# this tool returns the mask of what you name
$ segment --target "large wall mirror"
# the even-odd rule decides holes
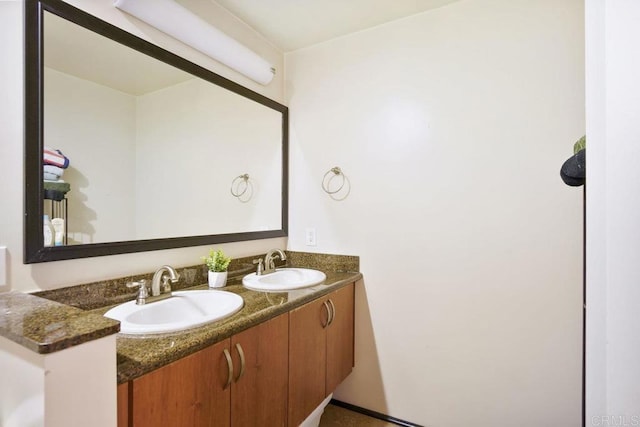
[[[30,263],[285,236],[287,231],[288,108],[58,0],[26,0],[25,29],[26,96],[25,143],[25,263]],[[64,238],[55,246],[46,246],[43,217],[64,219]]]

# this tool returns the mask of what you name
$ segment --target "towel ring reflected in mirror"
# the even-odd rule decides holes
[[[249,174],[245,173],[234,178],[231,184],[230,193],[240,201],[244,203],[248,202],[252,198],[253,194],[253,186],[250,180]]]
[[[322,189],[334,200],[341,201],[347,198],[351,191],[350,181],[339,166],[335,166],[325,173],[322,180]],[[340,183],[334,185],[335,189],[331,189],[333,181],[340,176]]]

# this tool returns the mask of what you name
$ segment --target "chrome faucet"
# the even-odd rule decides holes
[[[162,293],[171,295],[171,286],[169,282],[174,283],[178,281],[179,275],[174,268],[168,265],[165,265],[161,267],[154,273],[151,284],[151,296],[158,296],[162,294]],[[160,279],[163,283],[162,290],[160,288]],[[163,274],[166,270],[168,276]]]
[[[149,293],[147,287],[146,280],[135,281],[127,283],[126,286],[130,288],[137,287],[138,291],[136,298],[136,305],[142,305],[172,297],[170,281],[174,283],[178,281],[179,275],[174,268],[168,265],[165,265],[161,267],[154,273],[151,284],[151,296]],[[162,279],[162,291],[160,288],[160,282]],[[168,275],[162,274],[166,271]]]
[[[271,249],[266,255],[264,261],[264,266],[261,274],[267,274],[275,272],[276,268],[275,267],[275,262],[274,262],[276,258],[280,258],[280,260],[285,261],[287,259],[285,254],[282,250],[278,249]]]

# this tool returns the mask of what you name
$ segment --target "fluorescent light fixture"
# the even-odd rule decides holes
[[[270,83],[276,71],[271,64],[257,54],[172,0],[114,0],[114,6],[220,62],[238,72],[263,85]]]

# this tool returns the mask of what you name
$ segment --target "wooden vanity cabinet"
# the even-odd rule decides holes
[[[347,377],[354,365],[354,283],[335,291],[328,295],[289,312],[289,426],[297,426]]]
[[[231,346],[234,366],[236,366],[236,378],[231,388],[231,427],[237,427],[251,426],[256,427],[270,426],[277,427],[285,427],[287,423],[287,399],[289,359],[288,354],[288,314],[283,314],[273,319],[235,335],[231,339]],[[244,357],[244,372],[240,375],[241,362],[240,358],[241,353]]]
[[[335,292],[328,297],[335,307],[335,316],[330,325],[326,328],[327,336],[326,395],[333,392],[351,372],[355,365],[354,360],[354,321],[355,285],[350,285]]]
[[[296,427],[350,374],[354,364],[354,298],[355,284],[351,284],[289,312],[265,322],[118,387],[118,427],[153,427],[160,426],[183,427]],[[227,356],[231,362],[232,369],[230,373]]]
[[[133,427],[172,426],[230,427],[230,389],[227,385],[229,372],[224,350],[229,351],[229,340],[225,340],[154,371],[139,378],[133,380],[130,408]]]
[[[286,426],[287,416],[288,327],[288,314],[284,314],[154,371],[132,381],[131,394],[128,407],[119,407],[118,419],[124,419],[128,410],[133,427],[154,427],[158,426],[187,427],[202,427]],[[232,362],[230,372],[227,355]]]
[[[117,427],[129,427],[129,383],[128,383],[119,384],[117,387]]]

